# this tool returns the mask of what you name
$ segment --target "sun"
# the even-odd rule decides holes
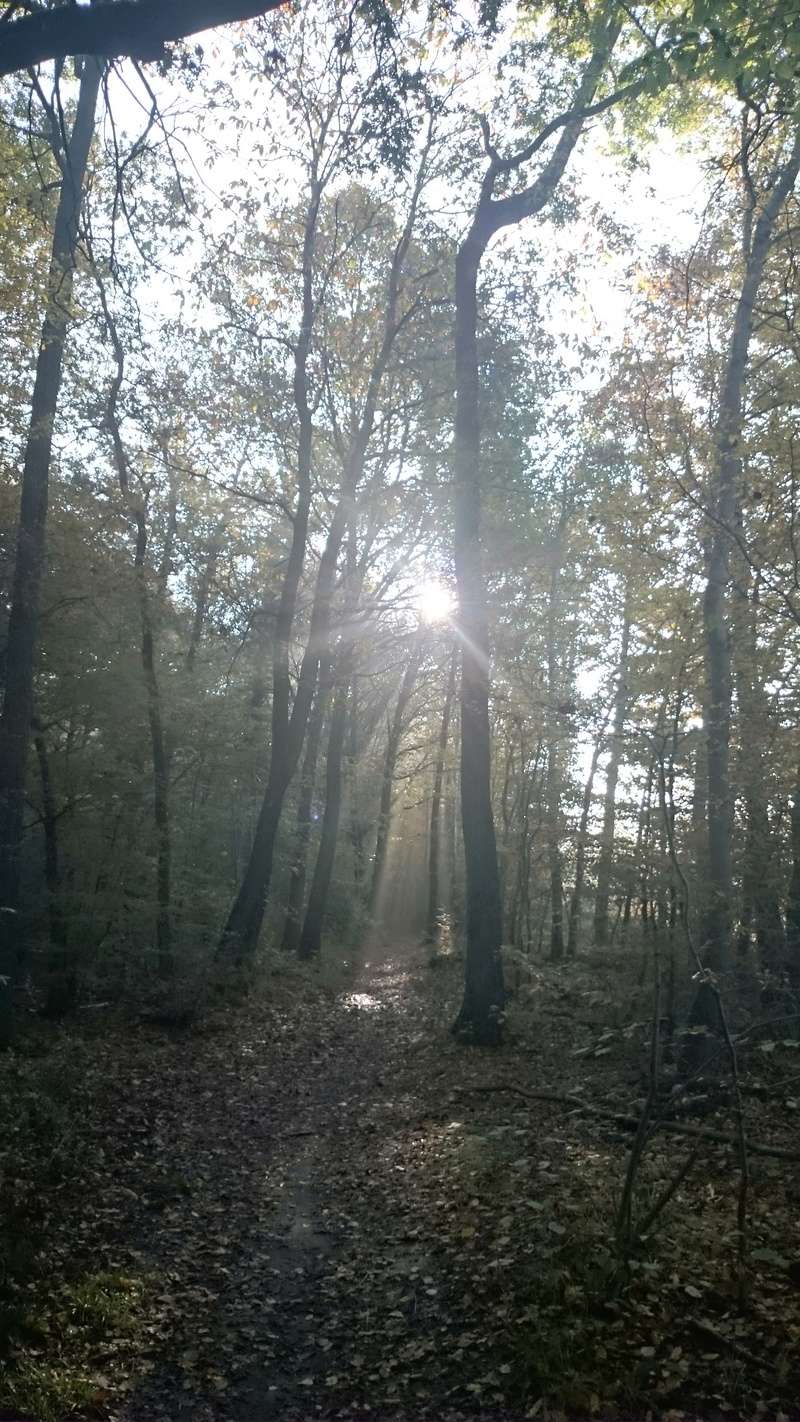
[[[421,620],[428,624],[442,623],[450,620],[455,609],[455,600],[451,591],[442,583],[434,579],[427,579],[421,583],[416,596],[416,604]]]

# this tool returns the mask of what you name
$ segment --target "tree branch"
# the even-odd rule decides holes
[[[286,0],[112,0],[97,0],[87,5],[60,4],[56,8],[29,13],[4,27],[0,41],[0,76],[64,56],[89,54],[110,57],[132,56],[142,61],[157,60],[163,56],[165,44],[219,25],[251,19],[276,8]]]

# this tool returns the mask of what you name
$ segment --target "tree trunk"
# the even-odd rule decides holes
[[[313,710],[309,718],[306,746],[301,774],[300,790],[286,910],[281,946],[286,952],[298,952],[300,945],[306,885],[308,851],[312,828],[312,810],[321,737],[332,688],[333,670],[330,657],[325,657],[321,664]]]
[[[438,944],[440,935],[440,868],[442,795],[452,702],[454,697],[457,666],[457,654],[455,649],[451,658],[449,674],[438,739],[435,765],[429,828],[428,871],[428,900],[425,931],[423,941],[434,946]]]
[[[743,421],[743,396],[755,306],[778,217],[800,171],[800,131],[795,134],[791,153],[773,174],[764,204],[753,227],[754,195],[745,214],[745,267],[723,376],[715,438],[715,462],[709,500],[713,521],[708,542],[707,579],[703,601],[703,617],[707,694],[706,722],[708,779],[708,900],[705,931],[704,965],[717,974],[727,974],[731,969],[732,867],[732,810],[729,765],[731,706],[731,656],[728,623],[729,549],[735,530],[736,501],[741,469],[740,445]],[[708,984],[701,982],[691,1013],[692,1026],[718,1027],[717,998]],[[746,173],[748,193],[753,194],[752,183]]]
[[[477,1043],[496,1044],[500,1038],[504,990],[501,959],[502,911],[491,790],[491,741],[488,709],[490,664],[486,593],[481,563],[480,525],[481,499],[480,373],[477,340],[477,277],[483,255],[494,234],[541,212],[555,194],[580,136],[597,87],[619,35],[620,24],[613,11],[601,12],[593,28],[591,56],[585,65],[574,98],[574,106],[548,128],[551,134],[561,129],[550,155],[533,182],[523,189],[495,199],[496,185],[521,168],[545,140],[546,128],[512,159],[503,159],[490,145],[488,125],[482,131],[488,160],[471,226],[457,253],[455,268],[455,356],[456,402],[454,452],[454,557],[458,595],[457,627],[462,641],[461,714],[461,791],[466,877],[466,949],[464,997],[453,1030]]]
[[[360,416],[355,420],[344,462],[341,497],[336,507],[319,568],[306,649],[302,661],[290,716],[289,644],[306,547],[309,515],[313,417],[309,400],[308,359],[316,309],[313,297],[313,266],[319,209],[324,184],[314,167],[311,206],[307,215],[303,253],[303,314],[300,338],[295,355],[294,392],[300,427],[298,454],[298,500],[293,521],[292,542],[276,625],[273,669],[272,738],[268,779],[247,867],[223,932],[217,956],[238,965],[256,952],[272,873],[276,840],[284,798],[299,761],[322,657],[329,648],[331,603],[340,549],[352,512],[374,426],[383,380],[402,321],[398,316],[401,279],[411,240],[432,141],[432,129],[422,154],[403,231],[393,253],[388,274],[382,339],[369,373]]]
[[[585,873],[586,844],[595,777],[606,734],[606,720],[595,744],[585,787],[577,838],[575,879],[569,914],[567,949],[567,957],[571,959],[577,955]]]
[[[351,656],[349,649],[341,655],[329,733],[326,762],[325,807],[318,852],[299,944],[299,957],[307,961],[321,952],[322,929],[332,877],[337,844],[342,795],[342,765],[347,718],[349,679]]]
[[[208,609],[209,597],[215,576],[221,546],[219,538],[215,536],[209,545],[196,593],[194,611],[186,662],[187,670],[193,673]]]
[[[558,656],[557,633],[561,599],[561,578],[565,540],[570,514],[569,491],[565,482],[562,492],[562,504],[553,551],[554,560],[548,599],[546,632],[547,640],[547,681],[548,699],[547,728],[547,774],[545,798],[548,863],[550,876],[550,962],[560,963],[564,955],[563,921],[564,917],[563,873],[561,847],[561,746],[560,707],[566,687],[559,676],[559,668],[563,659]]]
[[[477,343],[477,273],[484,246],[473,239],[464,242],[456,258],[456,317],[455,340],[456,382],[455,455],[455,566],[458,595],[458,632],[461,643],[460,725],[461,729],[461,805],[466,875],[466,950],[464,998],[453,1030],[479,1044],[495,1044],[500,1038],[500,1019],[505,1000],[501,959],[502,913],[495,832],[491,795],[491,753],[489,711],[489,644],[486,596],[481,563],[480,532],[481,479],[480,462],[480,385]]]
[[[786,915],[787,955],[789,976],[796,992],[800,986],[800,770],[795,783],[791,809],[791,838],[792,866],[788,888]]]
[[[141,627],[141,659],[146,695],[154,786],[154,820],[155,824],[157,898],[156,933],[157,970],[162,977],[170,976],[174,968],[172,942],[171,909],[171,838],[169,800],[170,786],[169,761],[164,732],[160,690],[157,675],[152,618],[147,583],[146,555],[148,538],[145,509],[140,506],[135,511],[136,533],[134,572]]]
[[[312,625],[291,715],[289,651],[307,545],[311,497],[313,422],[309,385],[308,364],[317,309],[314,298],[313,282],[319,213],[323,187],[317,175],[318,155],[315,151],[311,174],[309,202],[305,219],[302,255],[302,297],[300,329],[294,354],[293,395],[298,420],[297,491],[288,559],[281,589],[273,642],[270,758],[265,789],[248,862],[224,928],[217,956],[238,966],[254,954],[260,934],[273,867],[275,844],[285,795],[297,767],[317,677],[319,653],[308,655],[325,594],[324,580],[328,572],[332,586],[339,546],[327,560],[324,553],[318,574]]]
[[[358,771],[361,748],[360,739],[360,703],[358,675],[355,671],[351,680],[349,725],[346,764],[348,778],[349,820],[349,834],[352,852],[353,886],[358,904],[362,901],[365,871],[365,849],[366,827],[361,811],[359,777]]]
[[[392,799],[397,758],[405,726],[405,717],[416,680],[422,654],[422,633],[417,631],[401,682],[397,700],[389,728],[383,767],[376,839],[367,908],[370,918],[375,917],[384,877],[390,830]]]
[[[73,1009],[76,1000],[77,982],[74,965],[69,958],[66,921],[62,910],[60,898],[60,874],[57,817],[45,732],[35,718],[33,722],[34,744],[39,768],[42,803],[42,823],[44,839],[44,875],[47,894],[50,948],[45,1012],[49,1015],[59,1015]]]
[[[602,947],[608,944],[610,887],[614,857],[614,843],[616,812],[616,796],[623,744],[628,695],[627,677],[630,636],[630,622],[626,612],[623,622],[611,747],[606,775],[601,845],[597,868],[597,879],[594,912],[594,943]]]
[[[757,616],[759,601],[758,579],[752,585],[748,568],[739,570],[733,612],[733,663],[738,705],[740,758],[738,777],[745,810],[745,848],[742,869],[742,907],[738,947],[741,954],[748,951],[753,927],[763,965],[778,973],[784,972],[786,962],[786,941],[780,910],[779,875],[780,852],[770,822],[767,798],[767,756],[770,716],[758,655]]]
[[[62,180],[54,228],[46,306],[36,370],[22,476],[19,523],[6,652],[6,684],[0,728],[0,1043],[11,1032],[10,987],[19,970],[17,924],[26,768],[33,710],[34,669],[41,584],[43,574],[53,430],[61,384],[64,348],[70,321],[75,257],[82,196],[103,64],[88,58],[83,63],[74,125],[65,152],[58,155]]]

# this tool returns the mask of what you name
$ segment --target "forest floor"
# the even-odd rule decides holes
[[[0,1317],[9,1353],[0,1393],[0,1417],[55,1422],[70,1415],[124,1422],[263,1422],[273,1419],[556,1419],[800,1419],[800,1250],[798,1165],[752,1154],[746,1299],[735,1285],[737,1173],[733,1149],[707,1141],[648,1238],[623,1263],[615,1246],[614,1220],[633,1136],[612,1121],[491,1086],[575,1093],[603,1108],[636,1113],[646,1089],[647,1020],[629,1025],[634,1001],[617,1001],[594,966],[534,972],[510,1017],[507,1044],[495,1054],[464,1048],[447,1033],[458,998],[457,966],[444,961],[434,970],[419,949],[375,950],[337,982],[277,973],[266,996],[216,1011],[180,1032],[145,1023],[83,1026],[48,1027],[0,1061],[4,1226]],[[747,1067],[752,1138],[789,1151],[800,1148],[794,1099],[769,1085],[791,1074],[792,1045],[753,1040]],[[656,1133],[646,1151],[633,1202],[634,1218],[642,1219],[691,1148],[692,1140]],[[732,1131],[732,1111],[705,1096],[691,1105],[701,1127]]]

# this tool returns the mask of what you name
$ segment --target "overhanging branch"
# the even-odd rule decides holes
[[[224,24],[251,19],[277,8],[286,0],[101,0],[87,5],[61,4],[54,8],[27,14],[0,27],[0,77],[53,59],[85,54],[113,57],[129,56],[145,61],[161,58],[166,43]]]

